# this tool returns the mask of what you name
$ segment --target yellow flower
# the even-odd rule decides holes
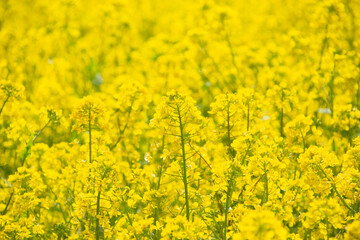
[[[102,102],[97,98],[90,96],[82,98],[80,102],[76,106],[71,116],[74,122],[74,124],[72,129],[77,131],[78,133],[82,132],[86,129],[93,128],[103,128],[107,124],[104,122],[105,114],[105,108]]]
[[[255,239],[259,240],[272,239],[287,239],[287,233],[282,224],[280,220],[276,218],[272,212],[267,210],[255,210],[249,212],[243,216],[238,225],[240,229],[239,233],[234,234],[233,239]]]

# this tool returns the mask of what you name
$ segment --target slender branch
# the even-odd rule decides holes
[[[231,174],[226,193],[225,211],[224,228],[224,240],[228,239],[227,238],[227,228],[228,214],[230,207],[233,190],[233,185],[235,185],[234,180],[234,171],[231,171]],[[227,125],[228,145],[228,149],[229,157],[232,158],[231,152],[231,142],[230,135],[231,137],[230,130],[230,104],[228,101],[227,112]]]
[[[128,113],[126,122],[123,128],[122,130],[120,126],[119,116],[118,119],[118,124],[119,132],[119,136],[117,140],[110,148],[110,150],[113,150],[117,145],[120,141],[127,128],[129,122],[130,116],[131,113],[133,108],[132,109],[133,103],[132,101],[129,112]]]
[[[8,94],[7,97],[4,102],[0,110],[0,116],[2,112],[5,106],[5,105],[8,101],[10,97],[10,94]]]
[[[99,220],[98,216],[100,211],[100,201],[101,191],[99,190],[97,198],[97,203],[96,218],[96,240],[99,240],[100,238],[100,227]]]
[[[177,110],[179,119],[181,138],[182,155],[183,161],[183,179],[185,191],[186,212],[186,215],[188,222],[190,218],[189,202],[188,189],[187,182],[186,167],[187,169],[186,162],[186,158],[185,143],[184,132],[184,127],[182,122],[182,118],[181,116],[179,107],[177,107]]]
[[[9,206],[12,198],[14,194],[14,192],[13,190],[9,198],[5,208],[2,213],[2,215],[5,215],[7,212]]]
[[[247,131],[249,131],[250,125],[250,101],[249,99],[247,106],[248,104],[247,109]]]
[[[236,58],[235,54],[234,49],[230,40],[230,37],[225,25],[225,23],[226,22],[222,21],[223,28],[225,32],[225,39],[229,48],[231,55],[231,57],[232,63],[236,70],[237,76],[239,79],[240,77],[240,70],[236,63]],[[244,82],[241,83],[244,85]]]
[[[328,40],[328,28],[330,21],[330,16],[328,16],[328,20],[325,26],[324,38],[323,39],[321,48],[319,61],[318,64],[318,70],[320,70],[322,66],[322,61],[325,50]]]
[[[133,226],[133,222],[128,212],[127,211],[126,209],[126,215],[128,219],[131,226]],[[139,238],[135,230],[134,233],[136,240],[140,239]]]
[[[262,179],[265,175],[265,172],[264,174],[260,176],[260,177],[254,185],[250,192],[254,192],[255,189],[257,185]]]
[[[281,106],[280,115],[280,133],[281,137],[284,137],[283,126],[284,128],[284,111],[283,107],[282,108]],[[282,106],[283,106],[284,96],[284,92],[282,89],[281,94],[281,100]]]
[[[224,208],[220,200],[220,198],[218,192],[216,192],[215,195],[217,202],[217,204],[221,214],[223,214],[224,210]],[[202,156],[200,152],[194,149],[194,148],[191,144],[190,142],[189,145],[200,157],[206,164],[209,168],[211,171],[212,169],[212,167],[211,166],[206,159]],[[216,175],[214,176],[218,178],[218,175],[217,174],[213,174]],[[214,183],[214,179],[212,182]]]
[[[91,160],[92,155],[91,144],[92,139],[91,132],[91,109],[89,109],[89,162],[92,163],[92,158]]]
[[[262,204],[266,203],[268,200],[268,180],[267,171],[265,167],[264,180],[264,193],[263,200]]]
[[[347,204],[345,200],[338,191],[334,183],[330,184],[332,185],[332,187],[341,201],[345,206],[347,208],[354,214],[357,212]]]
[[[300,130],[301,138],[302,136],[303,149],[303,153],[305,153],[306,149],[306,139],[305,141],[306,134],[304,137],[304,135],[301,130],[302,129],[298,129]]]
[[[27,144],[26,149],[25,147],[25,151],[22,156],[21,163],[21,168],[25,163],[26,159],[30,153],[29,153],[31,149],[32,146],[43,131],[51,122],[52,120],[51,118],[44,126],[41,130],[37,131],[39,132],[34,136],[34,138],[30,140]]]
[[[227,110],[227,128],[228,144],[228,150],[230,150],[231,146],[231,141],[230,126],[230,103],[228,103]]]
[[[345,200],[338,191],[336,186],[334,182],[328,177],[326,173],[322,168],[322,167],[318,165],[319,170],[323,173],[326,179],[331,182],[331,185],[336,194],[339,198],[340,200],[344,205],[349,210],[354,214],[358,212],[356,211],[347,204]]]
[[[30,149],[31,151],[31,146],[36,140],[44,129],[49,125],[52,120],[50,119],[41,130],[38,131],[38,132],[31,141],[33,142],[27,144],[25,151],[22,158],[23,158],[21,162],[21,168],[24,165],[25,161],[29,154]],[[5,215],[7,212],[9,206],[11,202],[12,198],[14,194],[14,192],[13,190],[9,197],[8,201],[5,208],[2,213],[2,215]]]
[[[40,129],[36,135],[35,135],[33,139],[33,144],[35,141],[46,127],[51,123],[52,119],[50,119],[44,126],[41,130]]]
[[[233,189],[234,182],[235,184],[233,177],[234,179],[234,175],[232,172],[231,175],[229,182],[228,188],[226,194],[225,211],[225,217],[224,226],[225,224],[224,231],[224,240],[228,239],[227,238],[227,229],[228,223],[227,225],[228,217],[228,213],[230,208],[231,200],[234,188]]]
[[[160,158],[161,163],[160,164],[159,176],[156,188],[157,192],[159,190],[161,185],[161,181],[163,170],[163,159]],[[161,200],[157,199],[157,206],[154,210],[154,224],[156,227],[156,224],[159,220],[159,215],[160,201]],[[159,231],[155,229],[154,231],[155,237],[156,239],[160,239],[160,231]],[[162,146],[161,151],[163,154],[165,143],[165,135],[163,135],[162,142]]]

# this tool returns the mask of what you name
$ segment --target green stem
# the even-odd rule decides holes
[[[345,6],[349,13],[350,17],[350,26],[351,24],[350,36],[348,38],[348,42],[351,50],[354,50],[355,48],[355,44],[354,44],[356,32],[357,30],[356,18],[354,13],[353,8],[350,3],[352,2],[350,0],[346,0],[345,2]]]
[[[229,151],[231,147],[231,136],[230,129],[231,131],[230,120],[230,103],[228,103],[227,112],[227,127],[228,143],[228,147]]]
[[[226,198],[225,209],[224,231],[224,240],[228,239],[227,238],[227,231],[228,213],[230,208],[233,191],[234,179],[233,173],[231,173],[231,177],[230,178],[228,187],[227,192]]]
[[[201,169],[201,160],[202,160],[200,156],[199,158],[198,169]],[[200,188],[200,177],[198,180],[198,183],[197,190],[201,189]]]
[[[177,110],[179,119],[180,130],[181,136],[182,157],[183,163],[183,179],[185,191],[186,210],[186,217],[189,222],[190,216],[189,203],[188,188],[186,170],[187,166],[186,165],[186,158],[185,143],[184,132],[182,120],[180,112],[179,106],[177,106]]]
[[[303,147],[303,153],[305,153],[306,149],[306,142],[305,137],[301,130],[300,129],[300,133],[302,137]]]
[[[356,105],[359,110],[360,104],[360,76],[358,76],[357,79],[357,86],[356,101]],[[360,66],[357,67],[360,68]]]
[[[133,222],[129,214],[127,209],[128,207],[127,205],[126,207],[126,215],[128,219],[131,226],[133,227]],[[139,238],[135,230],[134,233],[136,240],[139,240]]]
[[[14,192],[13,190],[9,198],[5,208],[2,213],[2,215],[5,215],[7,212],[7,210],[10,204],[12,198],[14,194]]]
[[[100,238],[100,229],[99,220],[98,216],[100,211],[100,201],[101,191],[99,191],[98,194],[97,199],[97,203],[96,218],[96,240],[99,240]]]
[[[224,208],[221,202],[220,203],[220,198],[218,192],[216,192],[215,195],[217,202],[218,207],[222,216],[224,209]],[[211,169],[212,169],[211,165],[207,162],[205,158],[198,152],[198,154],[200,158],[201,159],[206,163],[210,170]],[[192,149],[196,151],[191,145],[189,142],[189,145]],[[212,181],[213,185],[215,182],[213,179]],[[216,174],[214,175],[217,177],[219,177]],[[199,166],[200,168],[200,163]]]
[[[128,112],[127,119],[124,127],[122,128],[124,129],[121,129],[119,117],[117,118],[119,131],[119,135],[117,140],[116,141],[110,148],[110,150],[112,150],[117,146],[124,134],[126,129],[127,129],[129,122],[131,111],[132,113],[133,105],[134,101],[132,101],[130,106],[130,110]]]
[[[163,160],[161,160],[161,162],[159,176],[157,188],[158,191],[160,188],[162,173],[163,164]],[[165,139],[165,135],[163,135],[162,144],[162,148],[161,152],[163,153],[164,149]]]
[[[236,58],[231,42],[229,36],[227,32],[226,34],[226,41],[229,47],[232,59],[232,63],[235,68],[237,73],[237,76],[239,79],[240,75],[240,71],[238,66],[237,65],[235,60]],[[244,83],[243,84],[244,86]]]
[[[159,213],[160,205],[160,201],[161,200],[157,199],[157,205],[154,211],[154,224],[156,227],[156,224],[159,220]],[[159,190],[161,185],[161,181],[163,169],[163,160],[160,158],[161,163],[160,164],[159,177],[158,182],[156,188],[157,192]],[[154,231],[155,237],[155,239],[160,239],[160,231],[156,230]],[[163,153],[165,144],[165,135],[163,135],[162,144],[162,148],[161,152]]]
[[[51,123],[52,120],[49,120],[44,126],[41,130],[39,130],[37,134],[28,142],[24,152],[21,157],[21,167],[24,166],[25,162],[27,158],[30,154],[31,149],[33,144],[34,144],[36,140],[47,126]]]
[[[319,61],[318,66],[318,70],[320,70],[322,65],[322,61],[326,46],[328,41],[328,36],[327,38],[328,32],[328,26],[330,22],[330,17],[328,17],[328,20],[325,26],[324,38],[323,39],[321,48]]]
[[[226,195],[225,210],[224,229],[224,240],[228,239],[227,238],[227,230],[228,214],[230,207],[233,190],[234,180],[234,173],[232,170],[231,174],[227,190]],[[231,138],[230,130],[231,132],[230,119],[230,103],[228,103],[227,114],[227,127],[228,143],[228,147],[229,157],[232,158],[231,151]]]
[[[91,158],[92,154],[91,145],[91,111],[89,108],[89,162],[92,163],[92,159]]]
[[[280,133],[281,137],[284,137],[283,129],[284,125],[283,119],[284,117],[284,111],[283,107],[281,107],[280,114]],[[283,105],[284,97],[284,92],[282,89],[281,94],[281,102]]]
[[[29,156],[29,152],[30,152],[32,146],[43,130],[49,125],[52,120],[49,120],[41,130],[35,135],[33,139],[30,140],[25,149],[24,154],[22,156],[21,163],[21,167],[23,166],[25,162],[27,157]],[[14,192],[13,190],[9,198],[6,206],[2,213],[2,215],[5,215],[9,206],[11,201],[14,194]],[[2,108],[3,108],[5,104],[4,104]],[[0,114],[2,110],[3,109],[1,109]]]
[[[268,200],[268,180],[267,171],[265,168],[264,179],[264,193],[263,204],[267,202]]]
[[[334,82],[336,75],[335,76],[336,70],[336,60],[334,60],[333,68],[332,73],[330,80],[328,84],[329,88],[329,98],[330,104],[329,102],[331,113],[332,111],[332,115],[333,117],[334,100],[335,96],[334,87]]]
[[[356,211],[348,205],[344,199],[338,191],[335,184],[334,183],[330,184],[332,185],[332,187],[336,193],[339,198],[346,208],[348,208],[354,215],[356,212]]]
[[[92,155],[91,150],[91,109],[89,109],[89,121],[88,125],[89,131],[89,162],[92,163],[91,156]],[[89,175],[88,180],[90,184],[91,174],[91,167],[89,170]],[[85,214],[85,218],[86,220],[89,216],[89,214],[87,210]],[[90,231],[91,227],[91,220],[89,217],[89,224],[88,228]],[[87,192],[89,192],[89,189],[87,189]],[[95,184],[94,187],[95,189]],[[97,232],[97,229],[96,230]]]
[[[280,117],[280,133],[281,137],[284,137],[283,128],[284,125],[283,120],[283,108],[281,108]]]
[[[52,119],[50,119],[44,126],[42,129],[38,131],[38,132],[33,139],[33,144],[35,141],[47,126],[51,123]]]
[[[230,37],[228,31],[226,30],[225,23],[226,22],[222,21],[223,28],[225,32],[225,39],[230,50],[232,63],[236,70],[237,76],[239,79],[240,77],[240,70],[236,63],[236,58],[234,50],[232,44],[230,40]],[[242,80],[242,85],[244,85],[244,83]]]
[[[331,185],[336,194],[339,198],[340,200],[348,210],[349,210],[353,213],[351,214],[354,214],[358,212],[356,211],[347,204],[345,200],[338,191],[334,182],[328,177],[326,173],[322,168],[322,167],[318,165],[319,166],[317,166],[324,175],[327,180],[331,182]]]
[[[10,97],[10,93],[5,100],[0,110],[0,116],[2,112],[5,106],[5,105],[8,101]]]
[[[250,102],[248,102],[248,104],[247,108],[248,106],[247,111],[247,131],[249,131],[250,123]]]

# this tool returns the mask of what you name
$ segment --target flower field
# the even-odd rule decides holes
[[[235,240],[360,239],[360,0],[218,0],[171,0],[53,0],[0,0],[0,239],[137,239],[230,239]]]

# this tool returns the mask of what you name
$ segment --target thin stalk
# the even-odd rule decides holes
[[[226,33],[226,41],[230,50],[231,55],[232,59],[232,63],[235,68],[237,73],[237,77],[240,78],[240,72],[239,68],[236,63],[236,57],[233,49],[232,44],[230,40],[230,38],[227,32]],[[243,81],[242,84],[244,85]]]
[[[224,230],[224,240],[228,239],[227,238],[227,228],[228,214],[230,207],[233,190],[234,180],[234,173],[232,170],[231,174],[227,190],[226,195],[225,209]],[[230,152],[231,146],[231,138],[230,130],[231,132],[230,119],[230,105],[228,102],[227,115],[227,127],[228,143],[228,147],[229,157],[232,158],[232,156]]]
[[[101,191],[99,191],[98,194],[97,199],[97,203],[96,218],[96,240],[99,240],[100,238],[100,229],[99,220],[98,216],[100,211],[100,201]]]
[[[268,180],[267,171],[265,168],[264,179],[264,191],[263,204],[267,202],[268,200]]]
[[[122,128],[124,129],[121,129],[120,124],[119,117],[117,118],[119,131],[119,135],[118,138],[114,144],[110,148],[110,150],[113,150],[118,144],[121,140],[121,137],[122,139],[124,133],[127,128],[129,121],[131,112],[132,112],[133,107],[133,103],[132,101],[130,108],[130,109],[128,113],[126,122],[124,127]]]
[[[284,126],[283,117],[284,113],[283,115],[283,108],[281,108],[280,115],[280,133],[281,137],[284,137],[283,126]]]
[[[4,102],[0,110],[0,116],[2,112],[5,106],[5,105],[8,101],[10,97],[10,94],[8,94],[7,97]]]
[[[31,141],[32,141],[30,145],[30,143],[28,143],[25,149],[25,151],[22,158],[23,158],[21,162],[21,167],[23,166],[29,154],[29,152],[31,149],[32,144],[34,144],[34,143],[44,129],[49,125],[52,120],[49,120],[42,129],[38,131],[38,132]],[[5,208],[2,213],[2,215],[5,215],[7,212],[9,206],[11,202],[12,198],[14,194],[14,192],[13,190],[9,197],[8,201]],[[0,112],[0,114],[2,110],[5,104],[3,104],[3,106]]]
[[[351,28],[350,32],[350,36],[348,38],[349,45],[351,50],[354,50],[355,48],[355,44],[354,44],[356,32],[357,30],[357,24],[355,22],[356,18],[354,13],[353,8],[350,3],[352,2],[350,0],[346,0],[345,2],[345,6],[347,9],[349,13],[350,17]]]
[[[92,155],[91,144],[91,109],[89,109],[89,162],[92,163],[92,158],[91,160]]]
[[[251,147],[251,143],[249,143],[243,158],[242,159],[241,164],[244,165],[245,163],[245,161]]]
[[[217,202],[218,207],[222,216],[224,209],[224,208],[221,202],[220,203],[220,198],[218,193],[216,191],[215,195]],[[210,164],[206,160],[199,152],[197,152],[201,160],[202,159],[204,161],[209,168],[211,171],[212,169],[212,168]],[[192,149],[196,151],[192,146],[189,142],[189,145]],[[215,173],[215,177],[219,177],[216,175]],[[214,183],[214,179],[212,182]]]
[[[284,111],[283,106],[280,111],[280,136],[283,137],[284,137],[284,133],[283,130],[284,124],[283,120],[284,116]],[[281,94],[281,102],[283,105],[284,96],[284,92],[282,89]]]
[[[247,131],[249,131],[250,123],[250,102],[249,100],[248,104],[247,108],[248,106],[247,111]]]
[[[300,133],[302,137],[303,149],[303,153],[305,153],[306,149],[306,142],[305,137],[301,130],[300,129]]]
[[[126,209],[126,215],[128,219],[131,226],[133,226],[133,222],[131,218],[130,217],[129,213],[128,213]],[[134,231],[135,238],[138,240],[139,238],[137,234],[136,235],[136,231]]]
[[[348,205],[344,199],[338,191],[335,184],[334,183],[330,184],[332,185],[332,187],[336,193],[339,198],[346,208],[348,208],[354,215],[356,212],[356,211]]]
[[[91,109],[89,109],[89,120],[88,124],[89,132],[89,162],[92,163],[91,156],[92,158],[91,145]],[[88,180],[90,184],[91,174],[91,167],[89,170],[89,175]],[[90,231],[91,227],[91,222],[92,222],[90,218],[89,217],[89,223],[88,228]],[[89,215],[88,211],[86,211],[85,216],[85,217],[83,218],[88,219]],[[87,189],[87,192],[89,192],[89,189]],[[94,187],[95,189],[95,184]]]
[[[251,190],[251,192],[255,192],[254,191],[258,183],[262,180],[265,175],[265,172],[264,174],[260,176],[260,177],[256,182]]]
[[[12,198],[14,194],[14,192],[13,190],[9,198],[5,208],[2,213],[2,215],[5,215],[7,212],[7,210],[10,204]]]
[[[357,213],[357,211],[355,211],[352,207],[347,204],[345,200],[338,191],[334,182],[328,177],[326,173],[321,167],[322,166],[318,166],[318,167],[320,170],[324,175],[327,180],[331,182],[331,185],[337,196],[338,196],[340,200],[348,210],[350,210],[352,213],[353,214]]]
[[[183,179],[185,191],[186,212],[186,217],[189,222],[190,216],[189,202],[188,189],[187,179],[186,170],[187,166],[186,165],[186,156],[185,145],[184,128],[180,112],[179,106],[177,106],[177,110],[179,119],[179,123],[181,136],[182,157],[183,163]]]
[[[329,223],[327,219],[326,220],[326,240],[329,240]]]
[[[335,96],[334,87],[334,82],[336,75],[335,77],[336,71],[336,60],[334,60],[333,68],[332,73],[330,80],[328,84],[329,88],[329,98],[330,104],[329,102],[331,109],[330,107],[331,111],[331,115],[333,116],[334,100]]]
[[[230,119],[230,105],[228,102],[227,115],[227,128],[228,144],[228,148],[230,151],[231,143],[231,135],[230,130],[231,132]]]
[[[161,189],[160,188],[161,179],[162,175],[163,161],[162,159],[161,161],[160,171],[159,174],[160,172],[159,176],[157,190]],[[164,150],[165,139],[165,135],[163,135],[162,144],[162,148],[161,152],[165,151]]]
[[[320,52],[320,56],[318,66],[318,70],[320,70],[322,65],[322,61],[325,50],[328,40],[328,26],[330,22],[330,17],[328,17],[328,20],[325,26],[324,37],[322,43],[321,49]]]
[[[240,77],[240,70],[236,63],[236,58],[234,50],[232,44],[230,40],[230,37],[228,31],[226,30],[225,23],[226,22],[222,21],[223,28],[225,32],[225,39],[229,48],[231,55],[231,57],[232,63],[236,70],[237,76],[239,79]],[[242,85],[244,85],[244,82],[242,82]]]
[[[201,169],[201,158],[199,158],[198,168]],[[201,189],[200,188],[200,177],[198,180],[198,183],[197,190]]]
[[[352,141],[351,126],[351,114],[349,113],[348,119],[349,117],[349,122],[348,127],[349,129],[347,133],[348,133],[348,140],[351,148],[352,146]]]
[[[36,140],[47,126],[51,123],[52,120],[49,120],[44,126],[41,130],[39,130],[37,134],[36,134],[32,140],[30,140],[25,149],[25,151],[23,155],[22,154],[21,165],[20,164],[21,168],[25,163],[26,159],[29,155],[31,150],[32,145],[34,144]]]
[[[233,173],[231,173],[231,177],[230,178],[228,187],[227,192],[226,198],[225,209],[224,231],[224,240],[228,239],[227,238],[227,229],[228,213],[230,208],[232,195],[233,193],[233,186],[234,184]]]
[[[328,20],[325,26],[324,37],[323,39],[321,48],[319,61],[317,71],[320,71],[322,66],[322,61],[326,46],[327,46],[328,40],[328,27],[330,23],[330,16],[328,16]],[[327,92],[325,88],[320,79],[319,80],[319,81],[323,90],[325,94],[328,106],[331,111],[331,116],[333,116],[333,107],[331,103],[331,101]]]
[[[357,81],[357,87],[356,102],[357,107],[359,110],[360,104],[360,76],[358,76]],[[359,67],[360,69],[360,66]]]
[[[222,79],[223,80],[225,85],[230,89],[231,86],[230,85],[227,79],[223,73],[222,72],[219,66],[214,59],[210,56],[208,52],[204,46],[200,45],[200,47],[204,50],[205,56],[209,58],[214,66],[216,70],[220,75]]]
[[[159,215],[160,201],[161,200],[157,199],[157,205],[155,209],[154,210],[154,224],[156,227],[156,224],[159,220]],[[160,157],[161,164],[160,165],[159,176],[156,188],[157,192],[159,190],[161,185],[161,181],[163,169],[163,161]],[[155,237],[156,239],[160,239],[160,232],[157,230],[154,231]],[[163,135],[162,144],[162,148],[161,152],[165,151],[164,150],[165,142],[165,135]]]
[[[36,135],[35,135],[33,139],[33,144],[35,141],[43,131],[51,122],[53,120],[49,120],[44,126],[41,130],[40,129]]]

